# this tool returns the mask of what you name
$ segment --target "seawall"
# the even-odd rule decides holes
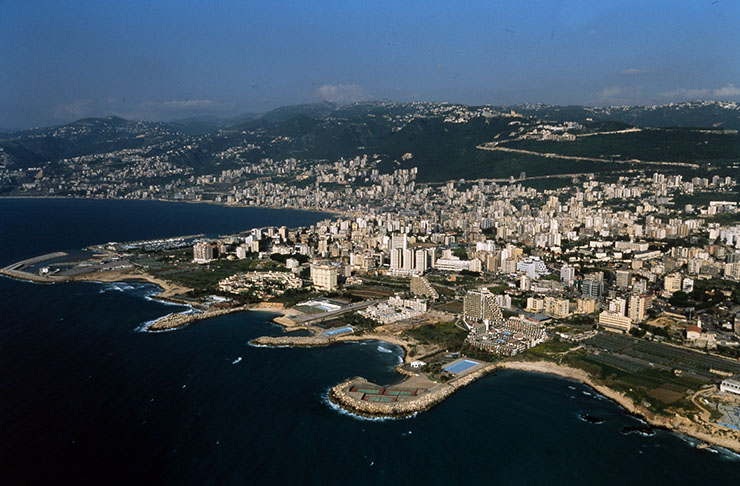
[[[232,308],[211,310],[199,313],[188,314],[178,313],[165,316],[157,320],[148,327],[148,330],[156,331],[172,329],[187,325],[197,321],[237,312],[248,310],[246,306]]]

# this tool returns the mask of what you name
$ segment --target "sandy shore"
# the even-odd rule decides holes
[[[740,454],[740,433],[732,430],[706,421],[696,415],[692,419],[678,415],[668,416],[655,414],[641,405],[635,403],[632,399],[593,380],[587,373],[582,370],[543,361],[534,362],[522,361],[504,361],[496,364],[493,369],[510,369],[550,374],[575,380],[588,385],[604,396],[614,401],[630,413],[641,418],[653,426],[674,431],[681,434],[693,437],[709,444],[719,446]]]
[[[352,335],[338,336],[335,341],[342,342],[357,342],[371,340],[384,342],[398,346],[402,348],[404,352],[404,356],[403,357],[404,363],[409,363],[414,360],[410,358],[410,352],[409,343],[401,339],[391,336],[380,334],[364,334],[360,335]]]

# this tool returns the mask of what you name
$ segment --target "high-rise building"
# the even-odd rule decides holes
[[[510,295],[506,294],[495,295],[495,300],[496,304],[500,307],[504,309],[511,309],[512,307],[512,300]]]
[[[407,234],[399,234],[401,235],[394,234],[391,238],[391,250],[395,249],[399,249],[406,250],[407,248]]]
[[[503,315],[501,309],[495,302],[495,295],[491,293],[487,288],[468,291],[464,298],[464,316],[474,321],[478,321],[503,322]]]
[[[215,254],[215,246],[206,242],[199,242],[194,245],[193,250],[194,259],[192,260],[196,263],[207,263],[214,260]]]
[[[630,296],[628,315],[633,322],[640,322],[645,319],[646,313],[650,306],[651,299],[649,295],[645,294],[634,294]]]
[[[676,292],[681,290],[682,279],[680,274],[675,274],[667,275],[664,279],[664,287],[665,291],[671,293]]]
[[[337,267],[329,264],[316,263],[312,263],[310,267],[310,272],[313,285],[316,289],[330,292],[338,288],[338,271]]]
[[[610,312],[624,316],[626,313],[627,305],[627,301],[623,298],[615,298],[609,302],[609,306],[608,308]]]
[[[596,312],[596,300],[593,298],[581,298],[577,300],[577,308],[576,312],[579,314],[590,314]]]
[[[544,310],[544,299],[541,299],[533,297],[528,297],[527,301],[526,310],[530,312],[540,312]]]
[[[429,269],[430,265],[430,257],[426,249],[417,249],[415,253],[415,257],[414,268],[417,272],[421,274],[425,272]]]
[[[575,279],[575,268],[571,266],[566,263],[561,267],[560,276],[560,280],[567,286],[571,286]]]
[[[604,291],[604,287],[603,280],[601,280],[591,276],[590,276],[581,281],[581,292],[583,296],[590,297],[601,297]]]
[[[531,279],[536,279],[548,273],[547,267],[544,262],[537,257],[531,257],[520,261],[516,265],[516,269],[517,271],[526,273]]]
[[[396,270],[402,268],[403,256],[403,249],[399,248],[395,249],[390,249],[390,266],[391,270]]]
[[[410,249],[403,249],[403,259],[402,266],[403,270],[410,271],[414,270],[414,265],[415,261],[414,257],[415,255],[414,250]]]
[[[631,271],[627,270],[616,270],[616,283],[617,287],[625,289],[629,287],[631,283]]]
[[[321,238],[318,243],[318,251],[321,256],[324,257],[328,254],[328,239],[326,238]]]
[[[245,259],[247,254],[247,249],[245,245],[239,245],[236,249],[236,255],[238,259]]]

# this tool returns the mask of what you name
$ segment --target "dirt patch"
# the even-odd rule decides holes
[[[393,291],[389,290],[381,290],[359,289],[353,289],[347,292],[348,294],[364,299],[376,299],[386,297],[393,295]]]
[[[455,313],[463,313],[463,301],[454,301],[447,303],[441,305],[435,306],[436,309],[448,312]]]
[[[650,325],[661,327],[670,327],[675,326],[677,321],[672,318],[662,316],[647,322]]]
[[[665,387],[661,386],[661,387],[653,389],[647,392],[650,396],[657,399],[666,404],[670,404],[679,400],[684,396],[683,394],[674,390],[669,389]]]

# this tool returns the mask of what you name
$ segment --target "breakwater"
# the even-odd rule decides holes
[[[494,369],[494,365],[488,365],[475,371],[445,383],[440,383],[417,396],[405,398],[401,401],[391,402],[373,402],[362,400],[358,393],[349,392],[355,386],[369,383],[361,377],[352,378],[332,387],[328,395],[332,402],[350,412],[369,417],[382,417],[401,418],[411,416],[417,413],[429,410],[457,391],[484,376]],[[402,387],[405,382],[401,382],[395,387]]]
[[[249,342],[252,344],[261,346],[284,347],[282,346],[305,347],[316,347],[327,346],[337,341],[337,338],[325,335],[318,335],[314,336],[279,336],[275,337],[269,336],[261,336]]]
[[[210,310],[202,312],[186,314],[182,313],[171,314],[163,317],[157,320],[150,325],[147,330],[155,331],[168,330],[184,326],[198,321],[232,313],[248,310],[249,309],[245,306],[231,308]]]
[[[65,278],[57,276],[44,276],[28,272],[24,270],[29,267],[45,261],[69,255],[64,252],[54,252],[23,260],[12,264],[0,269],[0,273],[9,277],[41,283],[51,283],[65,281]]]

